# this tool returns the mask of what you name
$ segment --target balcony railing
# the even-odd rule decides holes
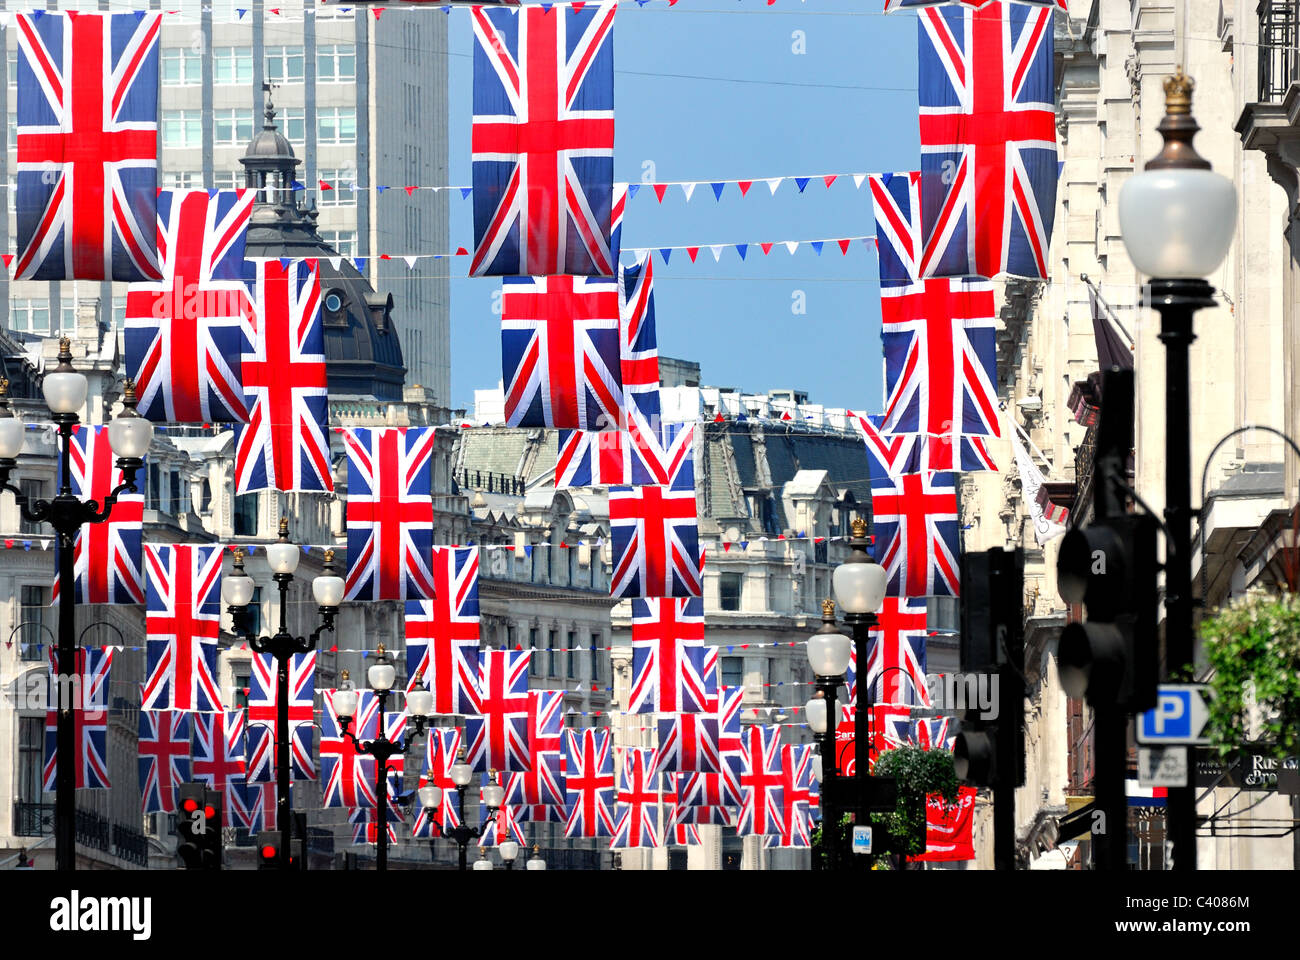
[[[1259,22],[1259,102],[1276,103],[1281,101],[1290,85],[1296,80],[1297,63],[1300,58],[1300,2],[1296,0],[1260,0],[1257,10]]]
[[[78,809],[76,813],[76,839],[79,844],[108,852],[128,862],[148,866],[148,841],[146,836],[138,831],[120,824],[112,824],[97,813]],[[37,837],[54,834],[55,804],[16,802],[15,807],[15,835]]]

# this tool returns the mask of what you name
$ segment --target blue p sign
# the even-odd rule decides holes
[[[1208,709],[1203,698],[1204,686],[1195,684],[1162,684],[1158,689],[1157,705],[1138,716],[1137,741],[1144,743],[1191,744],[1209,742],[1202,734],[1208,717]]]
[[[1185,738],[1191,735],[1191,719],[1189,706],[1190,694],[1186,691],[1160,691],[1157,704],[1152,713],[1149,731],[1158,737]]]

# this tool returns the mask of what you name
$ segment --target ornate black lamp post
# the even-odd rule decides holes
[[[57,534],[57,570],[60,594],[57,654],[59,700],[56,713],[56,746],[57,752],[55,832],[57,870],[76,869],[76,765],[72,762],[76,749],[75,693],[80,691],[80,679],[75,679],[78,647],[75,635],[74,541],[82,525],[108,521],[119,496],[124,492],[137,492],[135,478],[152,439],[154,427],[134,410],[134,382],[126,380],[121,413],[108,425],[109,441],[124,479],[99,505],[93,500],[82,501],[71,492],[70,446],[88,390],[87,378],[72,367],[69,338],[60,339],[59,367],[43,376],[42,389],[57,426],[61,474],[59,494],[52,499],[30,501],[10,480],[23,445],[24,426],[8,406],[8,380],[0,380],[0,487],[13,493],[24,518],[32,522],[49,522]]]
[[[287,593],[300,557],[300,547],[288,540],[288,518],[281,518],[279,530],[279,541],[266,547],[267,558],[279,591],[278,629],[273,636],[257,636],[247,629],[247,607],[253,596],[255,582],[244,571],[242,550],[236,550],[233,574],[223,579],[222,593],[233,619],[233,633],[247,643],[256,653],[271,653],[278,665],[276,696],[277,711],[276,750],[277,815],[281,836],[280,853],[281,869],[289,869],[291,834],[289,731],[290,665],[292,656],[314,650],[322,632],[334,629],[334,623],[344,591],[344,580],[334,572],[333,550],[325,551],[325,572],[313,580],[312,589],[319,606],[321,625],[307,637],[294,637],[287,629]]]
[[[348,737],[358,753],[372,755],[376,761],[377,826],[376,834],[377,848],[376,868],[386,871],[388,842],[387,827],[388,789],[387,781],[388,761],[394,756],[406,754],[413,740],[423,734],[425,723],[432,720],[434,701],[432,692],[425,687],[417,673],[415,688],[406,695],[407,714],[415,723],[414,734],[408,733],[401,742],[394,742],[387,737],[384,720],[385,706],[396,678],[396,669],[382,644],[378,644],[376,661],[368,668],[367,679],[378,700],[378,735],[374,740],[360,741],[349,729],[357,709],[358,696],[355,686],[344,671],[340,687],[335,694],[333,704],[339,719],[342,735]]]
[[[465,751],[463,746],[458,753],[456,761],[450,768],[449,773],[458,795],[458,808],[461,822],[458,826],[444,830],[434,815],[443,798],[443,788],[431,784],[419,789],[419,800],[429,813],[431,831],[443,838],[455,842],[459,848],[459,870],[467,870],[467,848],[470,842],[478,840],[484,829],[494,829],[492,822],[504,799],[505,789],[494,780],[482,789],[484,803],[489,813],[482,827],[470,827],[465,814],[465,793],[474,773],[465,761]],[[487,868],[475,865],[475,869],[490,869],[490,861]],[[531,866],[530,860],[528,869],[539,869]]]

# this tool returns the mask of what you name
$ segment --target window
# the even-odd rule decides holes
[[[127,302],[125,297],[114,297],[112,301],[112,323],[114,331],[123,329],[126,315],[126,304]]]
[[[43,750],[45,731],[45,717],[20,717],[19,755],[17,800],[21,803],[40,803],[42,799]]]
[[[959,599],[952,597],[930,597],[926,599],[928,628],[932,631],[951,632],[955,633],[960,631],[960,612]]]
[[[317,139],[319,144],[351,144],[356,142],[356,123],[355,108],[330,107],[319,109],[317,115]]]
[[[253,76],[252,51],[251,47],[214,47],[212,52],[214,81],[215,85],[251,84]]]
[[[743,575],[738,573],[722,573],[720,577],[720,608],[724,611],[737,611],[741,609],[740,603],[743,579]]]
[[[7,61],[8,84],[14,87],[17,83],[17,56],[10,56]]]
[[[251,109],[233,109],[213,110],[214,143],[218,145],[241,145],[252,139],[253,132],[253,121]]]
[[[254,635],[260,635],[262,623],[262,587],[258,585],[254,587],[253,594],[247,609],[247,620],[248,628]]]
[[[320,45],[317,50],[317,78],[319,82],[342,82],[356,80],[355,44],[338,44],[336,45]]]
[[[248,697],[246,691],[250,686],[250,673],[236,673],[234,676],[234,683],[235,689],[234,693],[235,709],[247,709]]]
[[[8,149],[16,151],[17,126],[16,113],[10,110],[7,117],[7,133],[8,137],[7,141]]]
[[[744,657],[722,657],[722,663],[721,682],[723,686],[736,687],[743,685],[744,679]]]
[[[70,300],[65,298],[61,301],[60,310],[60,331],[71,331],[76,329],[77,305],[75,300]]]
[[[242,188],[244,185],[240,174],[232,170],[214,171],[213,180],[213,188],[220,190],[232,190]]]
[[[185,86],[202,84],[202,55],[188,47],[163,48],[161,60],[162,86]]]
[[[155,464],[150,464],[148,468],[145,495],[145,504],[147,509],[159,510],[160,480],[159,467]]]
[[[319,179],[325,183],[329,184],[332,189],[319,191],[318,206],[325,207],[356,206],[356,194],[350,187],[356,183],[356,170],[352,168],[321,168],[319,172]]]
[[[48,617],[50,613],[51,591],[49,587],[36,585],[25,585],[20,588],[20,602],[19,621],[21,629],[22,660],[37,661],[42,659],[42,645],[55,642],[49,628]]]
[[[555,669],[557,655],[555,649],[558,644],[558,632],[552,629],[549,633],[549,646],[546,658],[546,668],[545,675],[549,677],[557,675]]]
[[[202,185],[202,175],[200,171],[164,171],[162,175],[162,185],[164,189],[183,190],[199,189]]]
[[[304,55],[302,46],[266,46],[265,80],[275,83],[302,83],[304,78]]]
[[[181,492],[181,478],[179,472],[170,472],[169,512],[179,515],[186,512],[183,507]]]
[[[253,536],[257,534],[258,494],[251,493],[234,496],[234,508],[233,527],[235,536]]]
[[[177,148],[192,147],[197,148],[202,146],[201,111],[195,110],[164,110],[162,116],[162,124],[163,146]]]
[[[288,140],[293,144],[304,145],[306,141],[306,130],[305,107],[286,107],[279,111],[279,121],[281,129]]]
[[[328,231],[324,230],[319,232],[323,240],[340,254],[347,256],[355,256],[357,250],[356,231]],[[541,551],[534,551],[535,558]]]
[[[601,679],[600,670],[600,651],[598,650],[599,644],[597,636],[593,634],[591,637],[590,658],[590,677],[593,684],[597,683]]]
[[[10,326],[11,330],[37,333],[49,333],[50,329],[49,302],[47,298],[13,299],[10,304]]]

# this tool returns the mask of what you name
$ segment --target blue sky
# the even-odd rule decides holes
[[[640,181],[649,161],[655,180],[710,180],[915,169],[918,162],[915,15],[879,15],[881,0],[785,0],[770,8],[758,0],[682,0],[671,8],[658,0],[644,7],[622,2],[615,23],[615,180]],[[732,246],[717,261],[703,249],[694,264],[679,250],[665,267],[655,254],[655,290],[660,353],[700,362],[703,382],[760,392],[784,386],[807,390],[814,402],[872,412],[881,409],[880,321],[875,251],[859,242],[844,256],[832,245],[819,256],[803,245],[793,257],[779,246],[766,257],[755,247],[743,263]],[[760,182],[744,198],[728,184],[719,202],[704,182],[688,204],[677,187],[670,187],[661,205],[647,188],[628,202],[622,245],[628,247],[793,240],[872,234],[875,228],[867,184],[856,190],[850,177],[828,188],[814,180],[801,195],[792,183],[783,184],[774,197]],[[451,280],[452,404],[472,409],[473,389],[495,386],[501,377],[498,318],[490,308],[499,280],[461,277]],[[472,35],[468,13],[461,7],[450,14],[450,181],[470,183]],[[472,246],[471,203],[452,200],[451,245]],[[800,292],[806,313],[792,312]]]

